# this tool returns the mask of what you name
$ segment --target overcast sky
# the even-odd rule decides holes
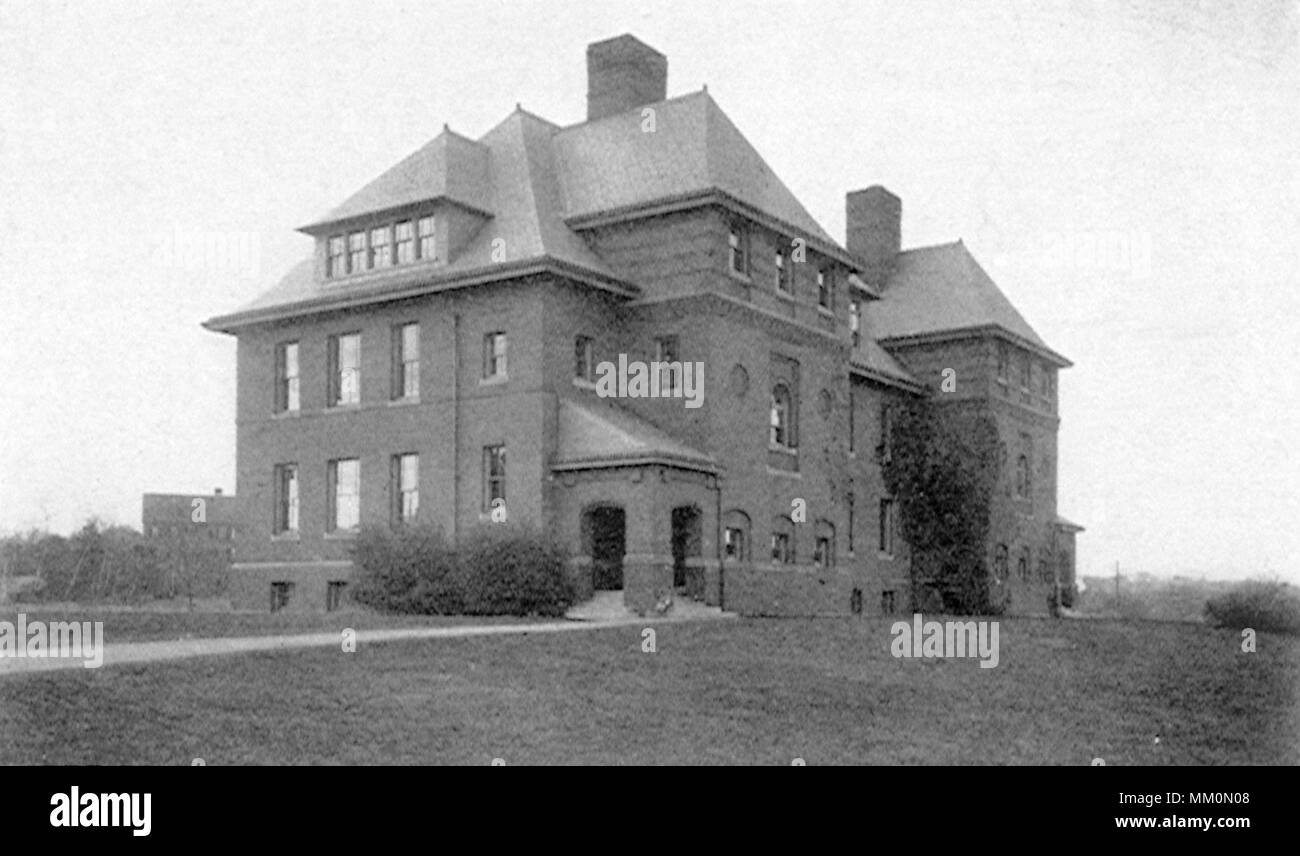
[[[1298,387],[1293,360],[1300,340],[1300,81],[1296,3],[1272,0],[1190,2],[768,3],[617,3],[169,2],[0,3],[0,531],[46,526],[64,532],[93,515],[138,527],[141,492],[234,491],[235,340],[200,329],[200,321],[249,301],[310,251],[310,239],[295,232],[437,134],[444,124],[475,138],[506,117],[516,104],[562,125],[583,119],[587,43],[629,31],[669,56],[669,96],[703,85],[829,233],[843,240],[845,192],[879,182],[903,197],[904,247],[963,239],[1042,337],[1076,364],[1061,374],[1059,511],[1088,529],[1079,538],[1079,573],[1142,572],[1235,577],[1274,572],[1299,582]]]

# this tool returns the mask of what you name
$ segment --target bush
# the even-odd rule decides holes
[[[567,555],[553,539],[518,524],[505,523],[484,525],[469,533],[457,551],[457,576],[465,595],[464,611],[468,614],[562,616],[575,600],[576,592],[566,572]]]
[[[351,592],[352,599],[359,604],[386,612],[426,614],[444,614],[458,611],[457,604],[448,602],[442,593],[448,587],[454,568],[454,555],[438,529],[426,526],[412,526],[396,530],[380,527],[363,527],[352,547],[352,556],[356,567]]]
[[[352,595],[355,602],[386,612],[413,614],[525,615],[561,616],[575,600],[576,592],[566,572],[567,556],[551,538],[516,524],[488,524],[466,534],[458,548],[450,547],[437,530],[424,527],[409,527],[393,531],[382,528],[364,528],[352,548],[357,570]]]
[[[1237,629],[1250,628],[1256,630],[1300,634],[1300,591],[1286,582],[1254,580],[1243,583],[1225,594],[1210,598],[1205,605],[1205,614],[1208,621],[1215,626]]]

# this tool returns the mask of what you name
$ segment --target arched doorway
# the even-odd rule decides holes
[[[593,589],[598,591],[621,590],[623,586],[623,561],[626,543],[626,523],[624,510],[617,506],[597,506],[587,510],[583,515],[584,546],[592,561],[592,575]]]
[[[673,584],[675,588],[685,588],[688,595],[702,600],[704,585],[702,568],[691,568],[692,573],[688,574],[687,558],[700,558],[702,554],[702,513],[698,507],[692,505],[672,508],[671,519],[673,570]]]

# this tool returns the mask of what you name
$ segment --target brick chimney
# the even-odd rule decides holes
[[[901,200],[882,186],[874,185],[865,189],[851,192],[846,195],[846,248],[863,262],[869,283],[878,286],[892,273],[901,247]]]
[[[594,120],[665,100],[667,88],[667,57],[627,33],[620,36],[590,44],[587,49],[588,89],[588,120]]]

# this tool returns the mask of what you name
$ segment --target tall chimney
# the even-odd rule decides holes
[[[874,185],[865,189],[851,192],[846,195],[846,248],[863,262],[869,283],[876,286],[881,286],[894,269],[896,258],[901,249],[901,200],[882,186]]]
[[[665,100],[667,89],[667,57],[627,33],[620,36],[590,44],[587,49],[588,89],[588,120],[594,120]]]

